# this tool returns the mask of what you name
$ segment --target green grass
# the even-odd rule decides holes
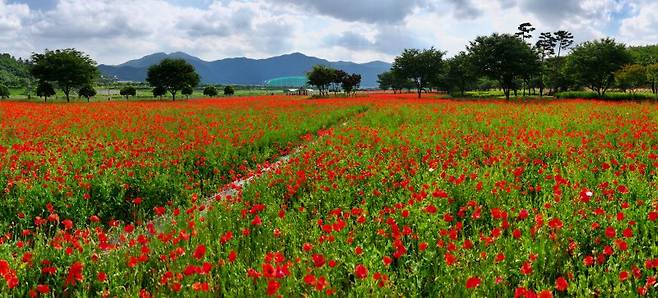
[[[562,99],[573,99],[577,98],[582,99],[599,99],[622,100],[647,100],[656,99],[656,95],[649,93],[629,93],[617,92],[608,92],[603,96],[599,96],[597,93],[588,91],[570,91],[568,92],[561,92],[556,94],[556,97]]]

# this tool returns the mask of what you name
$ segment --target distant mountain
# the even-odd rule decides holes
[[[193,65],[201,76],[202,82],[207,83],[249,85],[261,85],[267,80],[279,77],[292,76],[302,76],[311,69],[313,65],[322,64],[341,69],[349,73],[357,73],[362,75],[362,87],[377,87],[377,75],[390,69],[391,63],[376,61],[362,64],[341,61],[334,62],[298,53],[289,54],[265,59],[231,58],[213,61],[206,61],[182,52],[168,53],[157,53],[116,65],[98,65],[102,74],[115,77],[122,81],[145,81],[148,67],[166,58],[181,58]]]

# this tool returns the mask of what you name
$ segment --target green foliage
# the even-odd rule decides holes
[[[345,93],[349,95],[351,93],[356,89],[358,89],[361,82],[361,75],[357,74],[353,73],[355,74],[347,75],[347,74],[343,77],[341,79],[341,86]]]
[[[577,81],[595,91],[599,96],[603,96],[607,90],[611,87],[614,82],[614,75],[616,71],[633,60],[623,44],[619,43],[612,39],[606,38],[599,40],[586,42],[576,47],[572,52],[567,61],[567,70],[574,75]]]
[[[450,92],[459,91],[460,96],[464,96],[466,90],[470,89],[476,86],[477,80],[477,73],[468,55],[463,51],[446,61],[448,70],[445,79],[446,87]]]
[[[228,85],[229,86],[225,86],[224,91],[224,95],[227,96],[231,96],[235,94],[235,90],[232,86]]]
[[[535,52],[524,42],[520,39],[512,35],[506,34],[495,34],[488,36],[481,36],[476,38],[476,40],[471,42],[468,51],[474,64],[477,68],[479,74],[489,77],[498,81],[504,92],[508,100],[510,95],[510,90],[517,88],[517,81],[538,71],[539,67],[539,58]]]
[[[188,85],[184,87],[183,88],[181,91],[182,94],[186,96],[186,98],[190,98],[188,97],[193,94],[194,90],[191,86]]]
[[[330,67],[323,65],[315,65],[310,72],[306,73],[310,84],[317,87],[321,95],[325,95],[328,93],[328,89],[330,85],[336,77],[336,70]]]
[[[565,92],[556,93],[555,97],[562,99],[597,99],[620,100],[647,100],[656,99],[655,95],[647,93],[631,93],[609,92],[602,96],[595,92],[587,91],[571,91]]]
[[[52,82],[56,82],[65,94],[67,101],[70,101],[70,92],[76,88],[81,88],[88,85],[92,85],[99,75],[96,62],[87,55],[75,49],[64,49],[52,51],[46,50],[44,54],[38,54],[36,53],[32,55],[32,67],[31,72],[34,77],[41,81]]]
[[[384,90],[388,90],[390,89],[394,91],[394,93],[403,91],[401,89],[410,89],[414,88],[414,82],[411,80],[403,77],[394,71],[391,70],[378,75],[378,79],[379,89]]]
[[[629,90],[634,93],[636,89],[642,87],[647,81],[647,71],[645,67],[641,65],[637,64],[630,64],[632,65],[627,65],[622,68],[615,73],[615,77],[618,87],[624,91]]]
[[[9,89],[7,86],[0,84],[0,99],[2,99],[9,98],[10,94]]]
[[[658,63],[653,64],[649,65],[646,67],[647,75],[647,79],[649,83],[654,94],[658,94]]]
[[[26,85],[31,78],[28,62],[26,61],[16,59],[9,54],[0,54],[0,82],[3,82],[8,87],[15,87],[22,86]]]
[[[423,50],[415,49],[405,49],[401,55],[395,58],[391,69],[402,78],[409,79],[413,81],[417,90],[418,96],[420,98],[423,89],[429,86],[430,83],[436,80],[443,70],[444,66],[443,56],[446,54],[444,52],[432,48]]]
[[[632,58],[634,64],[640,64],[645,66],[653,64],[658,63],[658,45],[649,45],[645,46],[628,47],[628,51]]]
[[[152,86],[164,89],[172,94],[172,100],[175,100],[177,92],[187,86],[196,87],[200,81],[200,77],[197,73],[192,65],[182,59],[172,59],[168,58],[161,61],[159,64],[153,65],[148,69],[146,81]]]
[[[206,96],[210,97],[214,97],[218,95],[218,93],[217,89],[213,86],[208,86],[204,88],[203,93]]]
[[[125,96],[125,97],[127,100],[129,96],[136,96],[137,91],[135,87],[131,86],[126,86],[122,88],[121,88],[119,93],[120,93],[121,96]]]
[[[97,93],[95,89],[91,86],[89,85],[85,85],[78,90],[78,94],[80,97],[84,97],[89,101],[91,97],[94,97]]]
[[[167,91],[164,87],[160,86],[157,86],[152,89],[153,96],[156,97],[162,98],[166,93]]]
[[[36,91],[37,96],[45,98],[44,99],[44,101],[47,101],[48,97],[50,97],[56,94],[54,87],[49,82],[43,81],[39,81]]]

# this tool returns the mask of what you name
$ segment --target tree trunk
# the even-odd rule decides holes
[[[419,100],[421,97],[422,89],[420,88],[419,87],[417,91],[418,95]]]

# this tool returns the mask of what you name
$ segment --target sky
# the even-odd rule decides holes
[[[390,61],[405,48],[438,48],[451,56],[465,49],[469,41],[480,35],[488,35],[494,32],[513,34],[520,23],[531,22],[538,32],[567,30],[573,33],[577,42],[610,36],[629,45],[658,44],[658,0],[294,0],[0,0],[0,51],[20,57],[29,57],[32,52],[42,52],[46,49],[77,48],[103,64],[117,64],[153,53],[182,51],[209,61],[230,57],[262,58],[297,52],[330,60],[364,62],[376,60]]]

